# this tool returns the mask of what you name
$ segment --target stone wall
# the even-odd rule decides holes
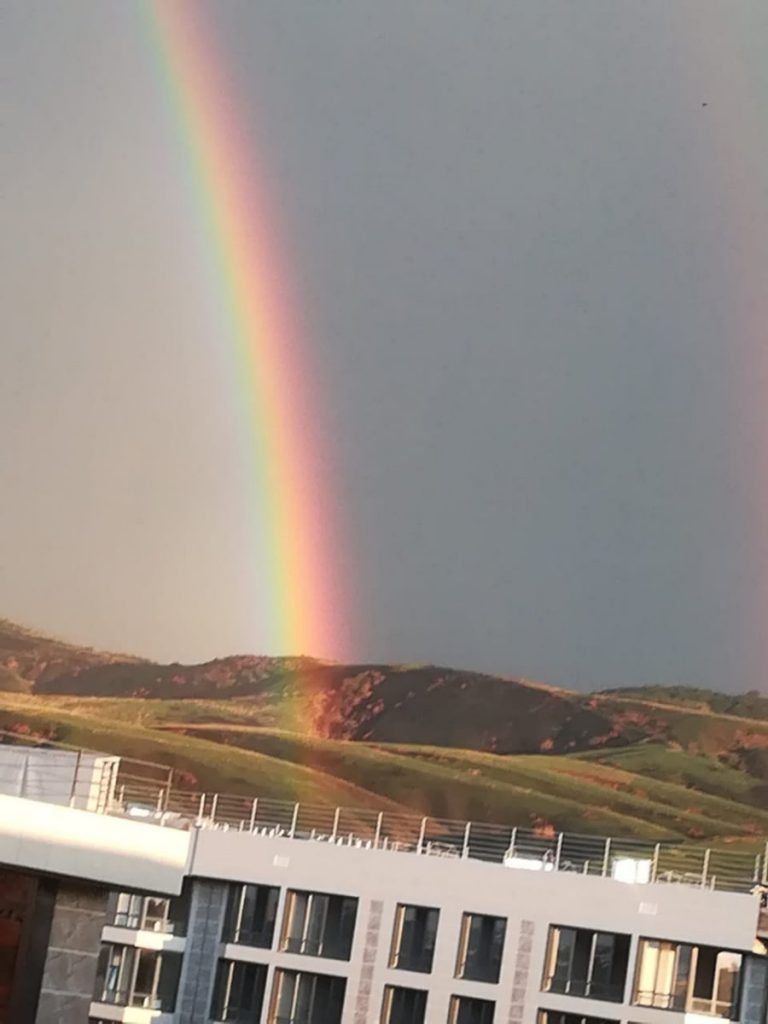
[[[185,953],[176,1006],[176,1018],[179,1024],[196,1024],[200,1021],[208,1020],[218,961],[217,957],[222,931],[226,903],[227,885],[219,882],[199,880],[193,884]]]
[[[93,995],[102,928],[105,924],[108,892],[91,887],[61,882],[56,896],[35,1024],[86,1024]]]

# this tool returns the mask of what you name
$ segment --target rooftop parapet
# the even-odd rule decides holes
[[[20,743],[17,734],[0,734],[0,793],[174,829],[216,829],[371,849],[385,849],[420,855],[493,862],[510,870],[541,873],[563,872],[611,878],[631,884],[668,883],[739,892],[751,892],[768,885],[768,844],[754,852],[718,849],[677,841],[652,842],[625,838],[592,836],[473,821],[461,821],[425,816],[276,801],[252,796],[200,792],[178,787],[173,769],[166,766],[47,744]]]

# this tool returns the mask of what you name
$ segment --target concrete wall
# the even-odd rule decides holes
[[[190,833],[134,820],[106,816],[0,794],[0,865],[53,876],[87,879],[111,888],[174,895],[181,891],[190,843]]]
[[[347,978],[344,1024],[378,1020],[385,983],[429,990],[427,1020],[446,1021],[451,994],[495,1000],[498,1024],[534,1024],[537,1009],[546,1008],[632,1021],[636,1024],[680,1024],[682,1014],[630,1006],[634,962],[639,937],[655,937],[750,951],[754,941],[758,910],[757,898],[670,884],[638,885],[569,873],[531,873],[484,862],[337,846],[324,843],[202,830],[196,836],[190,859],[190,873],[199,877],[277,885],[281,887],[280,921],[287,887],[356,896],[360,901],[351,963],[226,945],[225,955],[270,965],[266,991],[270,993],[276,967],[341,975]],[[549,925],[570,925],[629,934],[633,937],[624,1005],[542,993],[541,988]],[[464,911],[507,917],[507,931],[499,985],[465,981],[454,978],[461,919]],[[429,975],[392,969],[387,965],[397,902],[439,907],[440,919],[433,969]],[[180,1024],[191,1024],[191,1018],[179,1017]]]
[[[37,1024],[85,1024],[93,995],[101,933],[106,919],[107,891],[90,886],[63,883],[58,886],[44,967],[36,1019]]]

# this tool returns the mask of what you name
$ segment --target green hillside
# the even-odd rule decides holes
[[[0,693],[0,728],[26,736],[32,735],[169,765],[178,770],[177,785],[184,788],[326,804],[417,812],[443,818],[483,821],[640,838],[720,841],[749,840],[768,834],[768,811],[750,806],[749,787],[736,785],[747,776],[728,768],[723,775],[734,783],[727,799],[724,780],[719,794],[693,790],[684,783],[649,777],[653,759],[637,765],[600,764],[590,755],[501,755],[422,745],[380,744],[321,739],[236,723],[202,723],[206,708],[184,701],[196,722],[179,723],[174,703],[105,700],[79,701]],[[231,707],[232,717],[247,718],[247,709]],[[142,717],[141,703],[149,704],[151,714]]]
[[[724,702],[721,695],[662,688],[582,694],[511,679],[427,665],[340,665],[304,658],[229,657],[198,665],[162,665],[66,644],[0,620],[0,729],[27,739],[47,739],[166,765],[173,768],[175,788],[400,812],[407,809],[431,816],[593,834],[759,847],[768,835],[768,723],[754,694]]]

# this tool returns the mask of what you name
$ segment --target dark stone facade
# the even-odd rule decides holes
[[[61,882],[57,891],[48,940],[48,947],[44,964],[35,1024],[81,1024],[88,1020],[90,1003],[93,995],[102,928],[106,922],[107,891]]]

